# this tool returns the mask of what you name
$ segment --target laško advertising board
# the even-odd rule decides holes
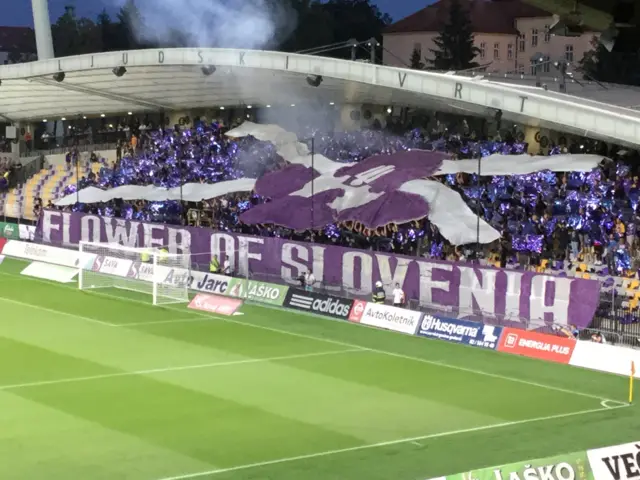
[[[282,306],[285,300],[287,292],[289,287],[287,286],[239,278],[231,278],[227,295],[244,299],[251,301],[273,305]]]
[[[498,351],[538,359],[559,363],[568,364],[576,346],[576,340],[572,338],[543,334],[538,332],[522,330],[510,328],[504,328],[497,349]]]

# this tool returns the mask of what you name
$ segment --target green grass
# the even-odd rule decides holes
[[[153,308],[150,297],[115,290],[79,291],[72,285],[61,285],[18,275],[26,263],[7,259],[0,267],[0,455],[3,479],[119,479],[212,478],[216,480],[351,480],[416,480],[483,467],[639,440],[640,420],[637,406],[609,409],[601,405],[602,399],[625,401],[627,381],[622,378],[488,351],[366,328],[362,326],[246,304],[240,317],[220,318],[190,311],[183,305]]]

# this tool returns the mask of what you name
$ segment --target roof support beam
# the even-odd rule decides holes
[[[37,77],[30,79],[30,81],[50,86],[54,86],[69,91],[92,95],[111,100],[121,102],[128,103],[142,107],[146,109],[157,110],[165,110],[170,111],[176,108],[172,106],[140,99],[134,96],[118,94],[107,91],[84,86],[76,85],[66,82],[57,82],[48,78]]]
[[[3,119],[8,122],[13,124],[16,123],[14,120],[9,117],[8,117],[0,112],[0,119]]]

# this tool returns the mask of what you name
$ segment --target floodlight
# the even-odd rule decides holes
[[[125,67],[121,66],[120,67],[116,67],[112,69],[113,74],[117,77],[122,77],[127,71]]]
[[[310,86],[315,87],[319,87],[323,80],[323,77],[319,75],[310,75],[306,77],[306,80],[309,85]]]
[[[63,82],[66,76],[64,72],[59,72],[53,75],[53,79],[58,82]]]
[[[204,76],[209,76],[216,72],[216,67],[213,65],[207,65],[209,66],[205,66],[201,67],[201,70]]]

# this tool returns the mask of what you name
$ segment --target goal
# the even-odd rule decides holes
[[[107,288],[126,290],[151,295],[153,305],[189,302],[188,288],[191,275],[189,254],[169,254],[157,248],[135,248],[109,243],[80,242],[79,247],[80,258],[88,261],[81,261],[78,274],[78,286],[80,290]]]

